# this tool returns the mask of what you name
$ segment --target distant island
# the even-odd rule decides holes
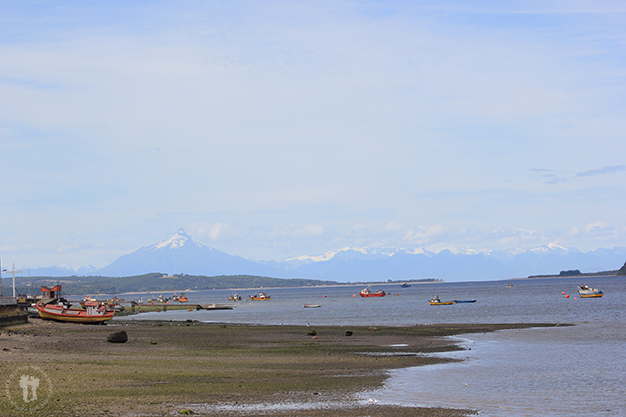
[[[532,275],[527,278],[548,278],[571,277],[578,277],[609,276],[626,276],[626,261],[624,265],[618,270],[614,270],[604,271],[589,273],[582,273],[579,269],[571,270],[566,270],[562,271],[558,274],[540,275]]]

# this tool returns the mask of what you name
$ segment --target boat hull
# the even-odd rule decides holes
[[[578,289],[579,296],[582,298],[598,298],[604,296],[603,291],[599,290],[600,289],[593,288],[583,284],[583,285],[579,286]]]
[[[433,301],[429,301],[429,304],[432,305],[450,305],[455,304],[455,301],[439,301],[437,302]]]
[[[597,293],[584,294],[580,294],[578,295],[582,298],[598,298],[603,296],[604,295],[603,292],[599,292]]]
[[[115,311],[106,311],[102,314],[96,315],[88,315],[86,310],[72,309],[63,308],[60,306],[43,306],[36,305],[40,318],[65,322],[88,323],[102,323],[112,319],[114,315]]]
[[[472,303],[476,302],[476,300],[454,300],[454,303]]]

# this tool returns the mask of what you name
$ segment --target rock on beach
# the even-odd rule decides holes
[[[125,343],[128,341],[128,337],[126,332],[124,331],[120,331],[109,334],[107,338],[107,341],[111,343]]]

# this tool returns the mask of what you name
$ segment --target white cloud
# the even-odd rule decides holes
[[[607,228],[609,224],[605,221],[596,221],[587,224],[585,229],[587,233],[592,233],[601,231]]]
[[[570,228],[567,234],[567,237],[574,237],[579,235],[580,234],[580,230],[578,227],[574,226],[575,227]]]

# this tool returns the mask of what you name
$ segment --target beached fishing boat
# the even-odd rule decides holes
[[[303,304],[303,307],[306,308],[317,308],[321,307],[321,304],[305,304],[307,303]]]
[[[82,309],[68,308],[64,305],[52,304],[37,304],[36,307],[39,312],[39,316],[44,319],[48,319],[66,322],[89,323],[102,323],[112,319],[115,312],[107,309],[99,303],[95,301],[89,301],[85,302],[86,309]]]
[[[35,318],[36,318],[40,317],[38,309],[36,308],[36,304],[34,304],[32,305],[27,307],[27,311],[28,317]]]
[[[258,292],[254,295],[250,295],[249,297],[251,301],[260,301],[267,300],[271,299],[271,295],[270,297],[266,292]]]
[[[380,289],[373,293],[370,287],[366,287],[358,293],[362,297],[382,297],[386,296],[386,292]]]
[[[428,300],[429,304],[432,305],[450,305],[455,304],[455,301],[441,301],[439,297],[439,295],[437,295],[437,296],[430,300]]]
[[[603,296],[604,295],[602,291],[594,288],[592,288],[584,284],[580,286],[578,286],[578,292],[581,298],[598,298]]]

